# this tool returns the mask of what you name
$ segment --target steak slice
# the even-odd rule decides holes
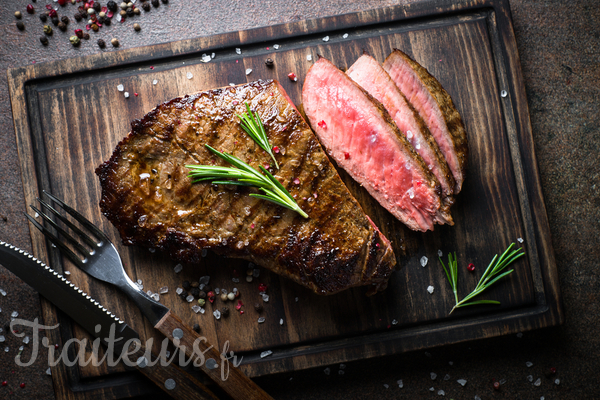
[[[452,219],[443,208],[440,199],[440,185],[434,175],[429,171],[420,155],[418,155],[406,138],[399,130],[383,106],[330,62],[321,57],[309,70],[305,79],[302,94],[304,110],[315,132],[330,155],[343,168],[375,198],[379,203],[410,228],[414,230],[424,231],[433,229],[434,223],[444,223]]]
[[[355,286],[368,285],[372,292],[384,289],[396,263],[390,243],[365,214],[359,204],[348,191],[311,130],[277,81],[258,81],[239,86],[212,90],[174,99],[158,106],[139,120],[133,120],[130,134],[118,144],[111,158],[96,169],[102,187],[101,210],[119,231],[124,244],[144,246],[163,250],[179,261],[199,262],[203,249],[209,249],[221,255],[249,260],[297,282],[320,294],[330,294]],[[280,168],[272,172],[310,217],[304,218],[295,212],[266,201],[247,195],[257,190],[244,186],[220,185],[193,182],[185,165],[200,164],[230,166],[207,150],[205,144],[238,157],[256,168],[270,164],[271,158],[241,129],[237,115],[245,112],[245,101],[259,114],[271,144],[279,149],[276,155]]]
[[[452,172],[455,180],[454,194],[458,194],[462,187],[466,171],[468,152],[467,136],[460,116],[454,105],[450,96],[442,87],[438,81],[423,67],[400,50],[395,49],[387,58],[383,64],[384,68],[401,91],[424,120],[436,141]]]
[[[400,130],[406,137],[441,184],[443,202],[449,205],[453,204],[453,191],[455,184],[453,176],[435,140],[421,117],[407,101],[394,82],[380,64],[372,57],[364,53],[350,68],[347,72],[348,76],[375,98],[382,103]]]

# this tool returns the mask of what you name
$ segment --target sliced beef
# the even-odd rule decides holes
[[[434,223],[444,223],[452,218],[445,213],[440,198],[440,184],[429,170],[420,156],[397,127],[383,106],[346,75],[326,59],[320,58],[309,70],[305,79],[302,95],[304,110],[315,132],[332,158],[372,195],[377,201],[397,218],[413,230],[425,231],[433,229]]]
[[[383,64],[384,68],[411,104],[423,118],[446,160],[455,179],[455,194],[460,193],[466,172],[468,151],[467,136],[461,118],[452,101],[449,94],[444,90],[440,84],[427,70],[404,53],[396,49],[388,57]]]
[[[119,143],[110,159],[96,169],[102,187],[101,210],[119,231],[124,244],[156,248],[167,252],[178,261],[199,262],[203,250],[208,249],[225,256],[246,259],[292,279],[320,294],[331,294],[353,286],[368,285],[372,292],[384,289],[396,263],[394,254],[389,242],[365,214],[358,203],[348,191],[314,135],[279,84],[274,81],[258,81],[244,85],[208,91],[175,99],[160,105],[142,118],[134,121],[129,135]],[[245,112],[245,101],[259,113],[271,144],[278,147],[276,156],[280,169],[272,172],[296,199],[299,205],[310,217],[304,218],[295,212],[249,195],[257,189],[239,186],[192,183],[185,165],[200,164],[230,166],[205,149],[205,144],[234,155],[256,168],[271,164],[270,156],[256,145],[240,127],[237,115]]]
[[[406,137],[412,145],[416,152],[420,154],[427,166],[436,177],[441,185],[443,202],[449,205],[453,204],[454,179],[446,161],[441,153],[435,140],[421,117],[407,101],[394,82],[380,64],[371,56],[364,54],[354,63],[346,73],[352,79],[376,99],[382,103],[400,130]]]

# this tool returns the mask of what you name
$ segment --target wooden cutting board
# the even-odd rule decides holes
[[[528,110],[509,9],[508,1],[477,0],[452,2],[432,1],[323,19],[300,22],[109,53],[9,70],[8,77],[26,201],[32,205],[43,188],[63,198],[102,228],[118,246],[132,280],[141,280],[145,290],[156,292],[165,285],[170,290],[159,299],[190,325],[198,323],[204,336],[221,349],[226,345],[245,361],[241,367],[251,377],[385,355],[555,325],[563,321],[556,270],[532,140]],[[251,283],[245,282],[248,263],[207,254],[199,265],[184,265],[180,274],[173,271],[177,263],[150,249],[121,247],[117,232],[99,213],[100,187],[93,170],[111,155],[116,144],[129,132],[129,124],[163,101],[185,94],[260,79],[278,79],[298,106],[305,74],[319,54],[343,68],[349,67],[365,50],[381,62],[395,47],[405,51],[429,70],[450,94],[465,123],[471,150],[465,185],[452,210],[455,226],[437,226],[434,232],[418,233],[406,229],[342,171],[344,181],[366,211],[393,244],[400,269],[394,273],[386,292],[367,298],[363,289],[354,289],[329,297],[320,296],[263,269]],[[120,398],[153,392],[152,386],[137,375],[118,368],[66,367],[61,364],[52,370],[58,398]],[[459,291],[464,295],[471,291],[492,257],[520,239],[527,255],[514,264],[515,272],[486,293],[485,298],[501,300],[502,305],[473,307],[450,314],[454,299],[437,255],[457,252],[460,271]],[[143,339],[162,340],[127,299],[111,287],[92,280],[48,248],[42,236],[31,227],[35,255],[60,270],[69,270],[73,281],[139,332]],[[192,281],[210,274],[212,287],[240,290],[244,314],[237,313],[230,301],[231,316],[216,321],[209,305],[205,314],[197,314],[174,292],[185,280]],[[61,322],[61,329],[49,332],[50,342],[63,343],[70,339],[88,336],[44,300],[43,306],[46,325]],[[260,302],[258,283],[267,284],[270,298],[264,305],[262,325],[252,304]],[[477,266],[474,275],[465,271],[468,262]],[[272,69],[265,65],[266,58],[275,60]],[[287,77],[291,71],[299,78],[296,83]],[[261,351],[272,350],[272,355],[260,358]]]

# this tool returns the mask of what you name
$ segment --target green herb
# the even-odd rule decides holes
[[[481,304],[500,304],[500,302],[493,300],[478,300],[472,301],[472,299],[480,294],[499,280],[513,272],[513,270],[502,272],[506,267],[518,258],[525,254],[521,248],[511,251],[514,243],[511,244],[500,257],[496,254],[480,279],[475,289],[468,295],[460,301],[458,299],[457,285],[458,275],[458,271],[456,254],[448,253],[448,268],[444,265],[443,261],[439,258],[453,291],[456,303],[450,312],[450,314],[457,308]]]
[[[247,113],[243,115],[236,114],[240,120],[241,127],[259,146],[269,154],[275,163],[276,168],[279,169],[278,163],[275,158],[270,144],[267,137],[262,123],[258,114],[252,112],[247,102],[245,102]]]
[[[250,196],[259,198],[270,201],[284,207],[297,212],[305,218],[309,217],[298,205],[290,194],[280,182],[262,166],[260,167],[262,174],[238,158],[230,154],[218,151],[207,144],[204,144],[210,151],[222,159],[233,165],[235,168],[230,167],[199,165],[186,165],[191,171],[189,176],[194,178],[194,182],[207,181],[212,181],[213,184],[223,184],[238,185],[256,187],[266,194],[251,193]]]

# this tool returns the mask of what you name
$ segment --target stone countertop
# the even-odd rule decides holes
[[[446,398],[467,399],[479,398],[576,399],[600,399],[600,387],[596,379],[600,365],[600,310],[599,306],[600,280],[597,270],[600,257],[600,8],[595,0],[554,1],[550,0],[511,0],[510,5],[526,88],[536,151],[558,269],[566,320],[563,326],[473,342],[371,360],[348,363],[340,374],[340,365],[331,365],[329,375],[322,368],[258,378],[257,383],[277,399],[442,398],[438,390],[443,390]],[[387,0],[346,1],[342,0],[234,0],[206,1],[172,0],[135,20],[113,25],[96,35],[108,41],[117,36],[123,49],[275,24],[391,6],[402,2]],[[45,4],[55,4],[50,0],[5,0],[0,3],[0,211],[0,237],[23,249],[31,249],[16,144],[6,74],[7,68],[98,53],[99,49],[92,39],[76,49],[70,45],[66,33],[57,31],[47,47],[40,45],[41,25],[38,16]],[[41,357],[30,367],[17,367],[14,360],[22,340],[6,333],[11,312],[17,309],[21,317],[31,320],[41,316],[38,295],[0,265],[0,287],[8,293],[0,298],[0,325],[7,340],[0,344],[0,382],[7,381],[7,386],[0,385],[0,399],[54,399],[51,378],[46,375],[47,359]],[[23,13],[24,31],[17,30],[14,14],[18,10]],[[31,1],[37,10],[35,15],[26,14],[26,7]],[[133,22],[142,24],[142,32],[132,30]],[[500,390],[494,390],[493,381],[502,381]],[[458,378],[468,381],[464,387],[457,383]]]

